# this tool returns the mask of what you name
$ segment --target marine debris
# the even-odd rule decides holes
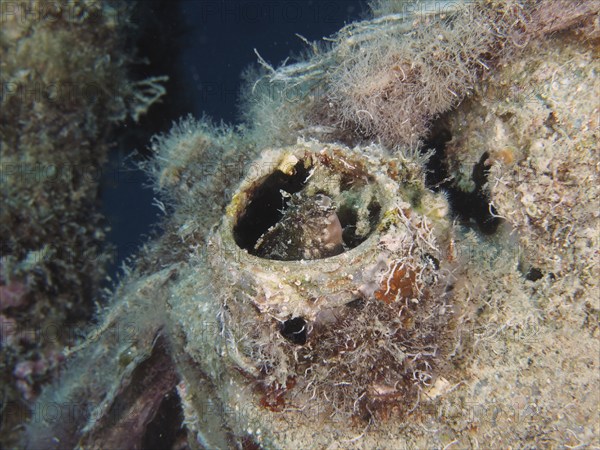
[[[244,125],[236,128],[187,117],[151,142],[157,158],[147,164],[166,215],[162,236],[148,243],[104,310],[95,333],[69,352],[62,381],[45,389],[36,405],[78,406],[71,421],[47,417],[29,422],[26,439],[28,448],[139,448],[158,432],[171,437],[167,446],[186,445],[192,448],[399,448],[599,446],[597,411],[599,397],[598,200],[598,105],[589,92],[598,89],[598,2],[526,1],[439,2],[442,8],[425,9],[431,2],[391,2],[375,1],[371,18],[347,26],[303,60],[276,69],[260,57],[261,68],[248,73]],[[466,217],[456,205],[474,197],[487,207],[486,217]],[[535,92],[528,102],[519,93],[523,90]],[[482,226],[492,216],[494,227]]]

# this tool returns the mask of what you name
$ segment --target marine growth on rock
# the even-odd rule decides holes
[[[78,405],[68,422],[47,417],[29,422],[24,445],[29,448],[141,448],[154,431],[170,433],[190,448],[405,448],[592,447],[598,445],[599,300],[594,297],[598,276],[598,212],[575,199],[597,200],[598,170],[589,162],[597,155],[598,109],[574,83],[597,89],[598,2],[522,1],[440,2],[443,8],[406,10],[404,2],[374,1],[372,17],[347,26],[303,60],[276,69],[259,56],[260,69],[249,72],[243,126],[233,128],[187,117],[151,141],[155,158],[145,164],[166,214],[161,236],[148,243],[117,288],[90,336],[69,352],[62,380],[43,391],[37,404]],[[541,89],[531,104],[502,94],[518,73],[519,83]],[[571,108],[557,107],[561,83],[573,103]],[[586,171],[579,185],[571,174],[580,160]],[[589,112],[589,121],[574,120],[570,109]]]

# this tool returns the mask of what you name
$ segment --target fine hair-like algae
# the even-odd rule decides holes
[[[157,158],[147,164],[166,213],[163,236],[148,243],[100,316],[100,329],[70,353],[62,381],[43,392],[38,404],[78,405],[72,422],[32,421],[27,432],[28,447],[141,447],[152,427],[172,427],[191,448],[366,448],[598,446],[598,301],[594,294],[598,276],[597,156],[598,110],[589,93],[597,88],[598,2],[528,1],[428,2],[379,2],[373,3],[374,16],[347,26],[323,44],[311,44],[306,57],[275,69],[258,55],[260,68],[248,71],[242,124],[238,127],[216,126],[206,119],[186,118],[151,142]],[[452,208],[457,197],[476,190],[499,225],[487,234]],[[432,187],[426,184],[435,157],[447,179]],[[174,398],[177,404],[172,422],[157,419]],[[520,89],[535,91],[531,102],[523,101]]]
[[[105,226],[98,207],[99,183],[115,125],[130,117],[136,120],[164,91],[157,78],[136,82],[130,79],[129,70],[135,56],[123,45],[130,30],[127,20],[131,13],[131,6],[120,2],[70,1],[4,1],[0,2],[0,79],[2,88],[0,106],[0,363],[2,393],[0,442],[7,448],[15,445],[27,419],[38,420],[33,404],[43,386],[58,375],[65,348],[79,338],[76,334],[93,316],[109,256],[104,247]]]

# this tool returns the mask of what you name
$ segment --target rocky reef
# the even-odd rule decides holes
[[[371,18],[347,26],[324,44],[311,43],[307,57],[276,69],[259,56],[260,69],[248,70],[243,123],[236,127],[216,126],[206,119],[183,118],[169,133],[153,138],[154,159],[146,164],[166,215],[161,237],[148,243],[104,310],[99,311],[100,326],[69,353],[61,381],[45,389],[36,406],[40,412],[29,424],[23,445],[29,448],[144,448],[152,436],[166,436],[164,448],[458,448],[597,446],[600,442],[597,408],[599,402],[598,205],[598,104],[592,93],[598,91],[599,2],[506,2],[373,2]],[[57,415],[43,414],[46,405],[54,405]]]
[[[2,392],[0,441],[7,448],[16,442],[42,386],[55,377],[64,358],[63,350],[77,341],[94,313],[109,256],[104,243],[106,225],[98,210],[99,185],[114,126],[130,117],[136,120],[164,91],[157,80],[132,81],[128,71],[135,55],[124,46],[130,7],[120,2],[77,1],[59,2],[0,2],[0,78],[2,89],[0,103],[0,365]]]

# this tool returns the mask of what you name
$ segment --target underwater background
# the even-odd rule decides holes
[[[144,172],[136,168],[135,160],[149,156],[147,149],[153,134],[168,132],[173,122],[189,114],[199,118],[206,115],[216,122],[236,123],[239,115],[238,102],[243,70],[257,62],[256,49],[264,59],[276,67],[291,55],[299,55],[308,48],[296,33],[313,42],[332,35],[346,24],[357,20],[369,11],[365,0],[178,0],[174,1],[145,1],[137,6],[136,11],[144,31],[138,43],[139,53],[149,60],[151,64],[138,66],[139,78],[166,74],[171,78],[166,84],[167,94],[155,108],[151,108],[146,116],[142,116],[138,125],[127,124],[117,131],[121,138],[104,171],[101,190],[102,210],[110,227],[106,243],[112,246],[113,259],[108,268],[108,275],[113,279],[118,276],[120,266],[129,257],[133,256],[158,222],[160,212],[152,201],[155,195]],[[135,149],[140,153],[132,158]]]
[[[0,1],[0,183],[0,448],[515,448],[597,447],[600,440],[597,406],[600,402],[600,169],[598,156],[600,129],[600,0],[346,1],[88,0]]]

